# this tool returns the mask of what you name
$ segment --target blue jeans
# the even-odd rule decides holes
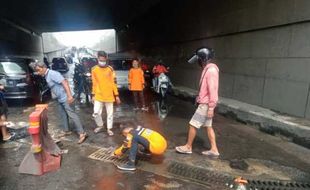
[[[143,149],[149,150],[149,140],[148,142],[145,138],[141,136],[136,133],[135,134],[134,132],[133,137],[131,144],[129,155],[129,163],[130,161],[133,165],[135,163],[137,152],[138,152],[139,144],[143,146],[145,148]]]
[[[84,130],[81,122],[79,117],[74,110],[74,104],[73,102],[70,106],[67,102],[58,102],[59,115],[61,120],[63,130],[65,131],[69,131],[69,120],[70,118],[73,122],[75,126],[76,132],[79,134],[84,133]]]

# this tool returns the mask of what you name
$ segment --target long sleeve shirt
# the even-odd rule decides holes
[[[144,77],[144,73],[142,69],[138,68],[134,68],[130,69],[128,76],[128,81],[130,85],[130,90],[133,91],[142,91],[144,87],[145,80]]]
[[[201,76],[200,83],[200,87],[197,103],[202,104],[208,104],[209,109],[212,110],[216,107],[218,101],[218,97],[219,77],[219,69],[216,64],[210,63],[204,68],[204,69]]]
[[[118,91],[117,86],[115,82],[115,73],[112,67],[108,66],[107,67],[103,67],[95,66],[92,70],[92,92],[94,95],[95,100],[102,102],[114,102],[115,100],[115,96],[118,96]]]

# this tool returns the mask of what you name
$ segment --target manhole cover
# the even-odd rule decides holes
[[[310,188],[310,184],[308,183],[299,182],[289,181],[274,181],[256,180],[248,180],[248,186],[250,190],[309,190]]]
[[[214,187],[218,187],[222,189],[228,189],[227,185],[226,184],[234,179],[230,176],[225,174],[222,174],[212,171],[201,168],[196,167],[181,163],[175,162],[171,162],[168,167],[168,172],[175,175],[188,179],[193,180],[199,183],[201,183],[208,186]]]
[[[114,163],[118,164],[122,164],[127,162],[127,158],[122,158],[120,159],[112,156],[112,152],[115,150],[112,148],[101,148],[90,155],[87,157],[95,160],[99,160],[101,161]]]

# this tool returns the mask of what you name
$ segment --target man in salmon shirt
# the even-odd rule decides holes
[[[216,143],[216,139],[214,130],[212,127],[212,119],[214,115],[214,108],[216,107],[218,99],[219,74],[219,70],[216,64],[213,63],[212,60],[214,56],[214,51],[210,48],[205,48],[205,47],[197,50],[195,55],[187,62],[191,63],[198,62],[203,69],[200,81],[199,94],[197,98],[197,102],[199,105],[189,124],[189,130],[187,143],[185,145],[176,147],[176,151],[180,153],[188,154],[192,154],[192,146],[197,130],[201,127],[205,127],[209,140],[211,146],[210,150],[203,151],[202,154],[207,156],[214,157],[219,157],[219,152]]]
[[[134,98],[135,106],[134,110],[138,110],[139,108],[139,97],[142,104],[142,108],[140,108],[144,111],[148,111],[148,109],[145,104],[144,93],[143,95],[143,90],[145,86],[144,72],[143,71],[139,66],[139,62],[138,59],[134,59],[132,63],[132,67],[130,70],[128,75],[129,89],[132,93]]]
[[[107,131],[109,136],[113,136],[112,128],[113,126],[113,103],[115,102],[120,105],[120,100],[118,91],[117,86],[115,82],[115,73],[112,67],[108,65],[107,61],[108,61],[106,52],[102,51],[98,51],[98,65],[92,68],[92,89],[94,109],[93,117],[95,120],[97,127],[94,131],[96,133],[100,132],[103,128],[102,111],[104,106],[106,108],[107,116]]]

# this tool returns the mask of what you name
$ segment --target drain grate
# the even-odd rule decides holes
[[[175,175],[198,182],[211,187],[218,187],[222,189],[230,189],[234,187],[233,184],[234,179],[232,176],[204,169],[177,162],[171,162],[168,167],[168,172]],[[247,189],[250,190],[310,190],[310,183],[305,182],[287,181],[281,181],[263,180],[249,179],[248,182]]]
[[[101,148],[88,156],[88,158],[90,158],[96,160],[107,162],[109,162],[117,164],[123,164],[127,162],[127,158],[123,158],[119,159],[112,156],[111,155],[114,150],[113,148]]]
[[[109,148],[102,148],[89,155],[88,158],[90,158],[96,160],[107,162],[109,162],[117,164],[122,164],[127,163],[128,159],[126,155],[121,158],[117,158],[113,156],[112,155],[112,154],[115,149],[111,147]],[[148,161],[149,159],[150,158],[144,157],[140,157],[142,156],[137,155],[137,160],[142,161]],[[139,162],[138,161],[137,166],[141,166],[141,162]]]
[[[297,182],[291,181],[274,181],[256,180],[248,180],[248,186],[250,190],[309,190],[310,188],[310,183]]]
[[[221,174],[216,172],[200,168],[177,162],[171,162],[168,167],[168,172],[175,175],[188,179],[193,180],[199,183],[201,183],[208,186],[214,187],[218,187],[222,189],[228,189],[227,185],[226,187],[227,182],[229,182],[233,180],[234,179],[230,176],[225,174]]]

